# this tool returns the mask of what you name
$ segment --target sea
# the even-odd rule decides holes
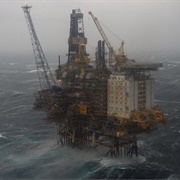
[[[35,111],[32,107],[34,100],[33,94],[39,90],[39,83],[34,59],[29,58],[25,56],[15,55],[13,57],[3,56],[0,60],[0,179],[174,179],[180,179],[180,87],[180,53],[169,53],[165,52],[161,53],[157,53],[143,54],[137,58],[142,61],[143,60],[150,62],[160,62],[164,64],[158,71],[152,72],[152,76],[155,77],[155,103],[162,108],[168,120],[168,124],[159,124],[156,130],[152,132],[141,134],[137,136],[138,142],[138,148],[139,156],[128,157],[124,156],[116,158],[105,157],[101,150],[95,151],[88,151],[77,149],[73,149],[69,147],[63,147],[57,143],[56,125],[48,123],[44,121],[45,113],[40,111]],[[50,60],[49,65],[53,73],[58,64],[56,61],[52,62]]]

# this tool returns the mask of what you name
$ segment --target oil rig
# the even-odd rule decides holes
[[[90,11],[89,13],[103,38],[97,42],[95,54],[96,59],[93,66],[90,60],[89,55],[86,50],[87,40],[85,36],[84,28],[83,15],[79,9],[73,9],[70,18],[70,32],[68,42],[68,47],[67,62],[61,65],[59,55],[59,65],[55,72],[57,77],[53,77],[35,31],[30,14],[31,7],[26,4],[23,9],[29,30],[41,89],[35,95],[35,102],[33,106],[35,110],[42,110],[46,112],[46,116],[45,120],[56,124],[57,128],[58,142],[64,145],[87,150],[97,150],[99,146],[107,149],[105,156],[118,157],[116,156],[124,154],[131,156],[134,154],[138,156],[137,140],[136,135],[157,129],[157,124],[167,122],[161,109],[154,104],[154,78],[148,73],[151,71],[157,71],[163,64],[153,63],[137,63],[136,61],[128,59],[124,52],[124,41],[122,41],[121,46],[118,53],[115,52],[104,31],[97,18]],[[106,47],[109,51],[109,55],[107,59]]]

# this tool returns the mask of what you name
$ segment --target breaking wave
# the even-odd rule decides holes
[[[28,70],[30,71],[26,71],[26,73],[37,73],[37,70]]]

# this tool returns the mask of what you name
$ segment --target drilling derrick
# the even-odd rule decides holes
[[[75,60],[76,56],[80,51],[84,53],[85,57],[87,55],[86,51],[86,47],[85,46],[87,43],[87,39],[84,35],[84,30],[83,15],[80,10],[81,9],[74,9],[76,10],[72,10],[72,14],[70,16],[70,33],[68,41],[69,46],[68,55],[68,63],[69,63]]]

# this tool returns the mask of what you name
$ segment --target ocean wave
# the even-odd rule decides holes
[[[26,73],[37,73],[37,69],[33,69],[33,70],[26,71]]]
[[[24,84],[32,82],[38,82],[38,79],[29,79],[31,80],[26,80],[20,82],[23,84]]]
[[[8,119],[16,119],[18,115],[19,116],[23,116],[29,111],[32,109],[32,105],[30,104],[28,105],[17,105],[10,108],[5,108],[1,110],[1,113],[5,115],[4,116]]]
[[[0,133],[0,138],[7,139],[9,139],[5,136],[3,135],[6,133]]]
[[[171,171],[156,164],[144,164],[145,163],[138,165],[138,164],[126,166],[116,166],[104,167],[100,167],[96,170],[92,171],[94,172],[89,173],[89,176],[84,178],[91,179],[164,179],[169,177],[171,172]]]
[[[166,103],[179,104],[180,104],[180,101],[169,101],[159,100],[155,100],[155,102]]]
[[[20,72],[16,70],[1,70],[1,74],[5,74],[3,75],[10,74],[15,74]]]
[[[180,64],[180,61],[179,60],[175,60],[172,62],[168,62],[168,64]]]
[[[9,65],[13,66],[14,65],[17,63],[9,63]]]
[[[17,91],[13,90],[10,92],[14,95],[21,95],[26,93],[23,91]]]
[[[147,160],[146,159],[144,156],[140,155],[138,157],[134,156],[130,157],[126,156],[122,156],[116,159],[108,158],[102,158],[104,159],[100,160],[100,164],[104,167],[115,166],[124,165],[135,164],[139,163],[137,164],[143,163]]]
[[[159,67],[158,70],[163,71],[161,70],[165,70],[165,67]]]
[[[169,67],[176,67],[180,65],[178,64],[170,63],[166,65]]]
[[[179,180],[180,178],[180,174],[171,174],[168,178],[167,180]]]
[[[37,65],[33,64],[28,64],[24,66],[29,69],[29,68],[33,68]]]
[[[2,95],[2,98],[4,96],[7,98],[3,99],[4,101],[5,102],[9,100],[11,98],[16,98],[20,96],[24,96],[25,95],[25,91],[11,90],[7,91],[4,91]]]
[[[48,159],[48,155],[51,156],[51,152],[52,152],[55,146],[55,142],[51,141],[53,140],[48,140],[47,143],[40,142],[36,142],[32,141],[28,138],[22,134],[18,134],[17,136],[16,134],[16,139],[13,140],[11,144],[10,142],[9,145],[4,147],[5,148],[9,151],[6,158],[11,164],[15,164],[17,168],[18,167],[22,166],[27,167],[27,165],[34,163],[40,163],[41,160],[45,160]],[[16,144],[16,148],[15,149],[11,149],[12,145],[13,147],[15,143]]]

